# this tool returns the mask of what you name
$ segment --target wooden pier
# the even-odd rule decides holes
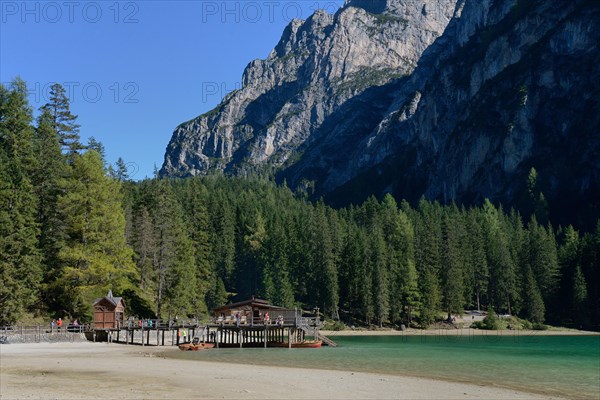
[[[287,309],[269,304],[266,300],[252,298],[252,299],[220,307],[214,310],[213,320],[205,327],[205,333],[208,338],[207,342],[214,343],[216,347],[282,347],[286,346],[291,348],[295,344],[304,342],[309,336],[314,340],[322,340],[326,345],[337,346],[334,342],[319,333],[320,321],[318,315],[311,317],[305,317],[300,309]]]
[[[293,347],[297,344],[304,343],[308,338],[332,346],[337,346],[334,342],[319,333],[320,321],[318,315],[305,318],[301,310],[285,308],[269,304],[266,300],[252,299],[219,307],[214,310],[213,318],[207,323],[201,324],[195,320],[128,319],[123,321],[121,310],[110,305],[118,306],[122,300],[109,294],[106,298],[96,300],[95,323],[93,333],[93,340],[124,343],[129,344],[165,346],[166,345],[178,345],[194,341],[214,344],[215,348],[236,347]]]

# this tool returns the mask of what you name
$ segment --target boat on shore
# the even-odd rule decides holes
[[[294,343],[291,344],[291,348],[318,348],[322,347],[322,340],[307,340],[303,341]],[[288,348],[289,346],[288,342],[269,342],[267,347],[275,347]]]
[[[201,350],[210,349],[216,346],[212,343],[196,343],[198,344],[190,343],[186,343],[178,345],[179,349],[183,351],[197,351]]]

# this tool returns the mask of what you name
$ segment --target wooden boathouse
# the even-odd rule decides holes
[[[251,298],[251,299],[219,307],[214,310],[213,320],[205,328],[204,337],[208,343],[214,343],[216,347],[282,347],[286,345],[291,348],[294,344],[304,342],[310,335],[315,340],[322,340],[326,345],[336,346],[335,342],[320,334],[319,330],[321,323],[317,312],[316,316],[304,317],[301,310],[295,309],[288,309],[270,304],[267,300]]]
[[[125,303],[121,297],[113,297],[111,290],[106,297],[95,300],[94,308],[93,340],[134,344],[163,346],[167,344],[176,345],[193,341],[211,343],[216,347],[292,347],[296,344],[303,343],[309,338],[322,341],[325,345],[336,346],[335,342],[320,334],[319,329],[321,324],[318,314],[311,316],[304,316],[302,310],[290,309],[270,304],[267,300],[253,298],[243,301],[218,307],[213,312],[213,316],[207,324],[201,324],[194,319],[178,320],[177,318],[168,320],[154,319],[138,319],[131,317],[125,320]],[[170,336],[170,340],[165,341],[165,336]]]
[[[96,299],[93,304],[93,313],[94,317],[93,322],[93,326],[94,330],[107,330],[118,329],[123,326],[124,322],[125,304],[124,300],[120,297],[114,297],[110,289],[105,297]]]

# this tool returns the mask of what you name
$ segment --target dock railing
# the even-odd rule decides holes
[[[58,341],[74,341],[80,338],[82,334],[89,330],[89,325],[75,325],[69,324],[61,327],[46,325],[22,325],[0,326],[0,343],[9,342],[35,342]]]

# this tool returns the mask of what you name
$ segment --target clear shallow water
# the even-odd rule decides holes
[[[502,387],[573,398],[600,398],[600,336],[499,336],[492,333],[486,336],[378,336],[330,337],[339,343],[339,348],[303,349],[219,349],[197,352],[167,352],[170,357],[208,361],[307,368],[333,369],[424,377]]]

